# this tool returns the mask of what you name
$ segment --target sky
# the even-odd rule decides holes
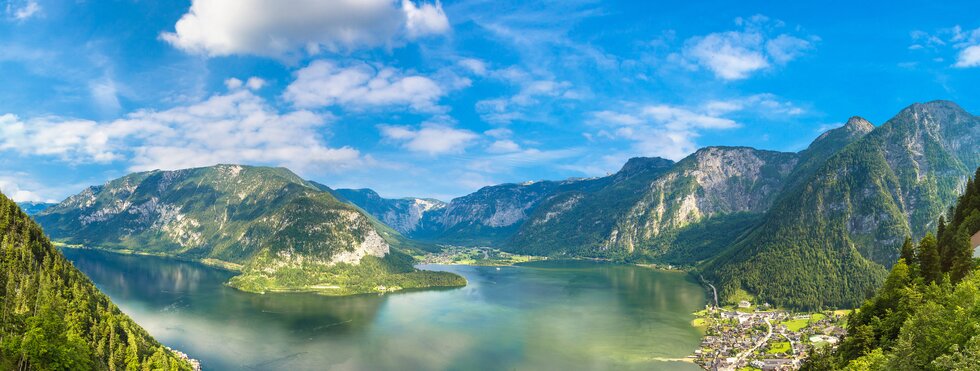
[[[186,168],[228,163],[287,167],[301,176],[337,188],[372,188],[387,197],[431,197],[448,200],[492,184],[603,175],[617,171],[630,157],[655,156],[678,160],[707,145],[747,146],[778,151],[801,151],[818,135],[858,114],[878,126],[912,103],[942,99],[955,101],[968,111],[980,114],[980,1],[838,1],[730,1],[310,0],[194,0],[190,1],[84,0],[0,0],[0,190],[18,201],[56,201],[94,185],[137,171]]]

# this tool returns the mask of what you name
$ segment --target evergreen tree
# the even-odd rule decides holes
[[[918,248],[918,254],[920,265],[920,273],[926,282],[936,282],[941,278],[942,274],[940,259],[936,238],[929,232],[920,242]]]
[[[910,237],[906,237],[901,249],[900,256],[900,260],[902,260],[911,267],[919,265],[917,258],[914,245]]]
[[[817,352],[802,366],[803,370],[977,370],[980,358],[980,276],[975,271],[977,267],[969,237],[980,231],[980,187],[975,179],[971,179],[948,218],[938,219],[936,237],[928,233],[913,251],[911,241],[906,241],[902,248],[901,259],[894,266],[884,285],[848,319],[848,333],[836,350]],[[919,259],[911,268],[905,263],[914,259]]]
[[[191,370],[189,364],[155,341],[117,308],[85,275],[73,267],[50,242],[34,221],[20,210],[13,201],[0,194],[0,369],[7,370],[156,370],[168,371]]]

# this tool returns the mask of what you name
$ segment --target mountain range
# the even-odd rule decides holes
[[[240,271],[230,282],[232,286],[247,291],[312,291],[329,295],[336,295],[438,286],[460,286],[466,284],[462,277],[448,273],[423,271],[413,268],[411,257],[404,252],[413,250],[412,244],[356,207],[339,201],[331,193],[283,168],[219,165],[205,168],[135,173],[85,190],[38,214],[35,218],[55,240],[66,244],[182,258]]]
[[[52,206],[56,205],[56,203],[39,202],[30,201],[26,202],[18,202],[17,205],[19,207],[28,215],[34,215]]]
[[[489,186],[425,214],[425,228],[405,232],[408,237],[448,244],[489,244],[513,252],[562,257],[588,257],[691,266],[708,280],[719,284],[723,298],[752,296],[781,305],[806,308],[856,306],[880,285],[889,267],[896,261],[899,246],[906,237],[921,238],[939,214],[951,206],[973,169],[980,165],[980,119],[947,100],[910,105],[878,128],[861,117],[852,117],[843,126],[825,132],[800,152],[775,152],[743,147],[706,147],[677,162],[658,158],[631,158],[619,172],[602,178]]]
[[[905,237],[920,238],[952,203],[980,161],[980,119],[947,100],[911,105],[877,128],[861,117],[852,117],[843,126],[823,133],[801,152],[780,152],[741,147],[706,147],[677,162],[660,158],[632,158],[616,173],[605,177],[492,185],[448,202],[419,198],[386,199],[369,189],[335,189],[302,179],[285,170],[224,165],[210,168],[135,174],[89,189],[36,216],[55,238],[67,242],[241,264],[240,287],[316,287],[326,274],[289,283],[292,273],[268,274],[284,266],[289,273],[311,262],[325,268],[342,262],[354,267],[357,261],[400,262],[402,271],[410,268],[409,259],[398,251],[436,250],[438,245],[493,246],[509,252],[570,258],[587,257],[629,262],[650,262],[686,266],[718,287],[723,300],[751,297],[778,305],[805,308],[857,306],[881,284]]]

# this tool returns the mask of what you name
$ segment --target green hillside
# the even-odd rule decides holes
[[[978,261],[973,257],[974,249],[969,239],[980,231],[980,168],[969,182],[954,208],[937,222],[936,234],[929,233],[916,244],[907,239],[903,246],[900,260],[894,265],[883,287],[854,314],[848,320],[848,335],[836,350],[820,352],[810,358],[804,366],[803,370],[976,370],[980,362],[980,276],[977,271]]]
[[[231,285],[246,291],[312,291],[329,295],[336,295],[439,286],[460,286],[466,283],[461,277],[447,273],[425,272],[414,269],[410,258],[397,248],[410,246],[397,232],[381,225],[354,206],[347,204],[283,168],[219,165],[212,167],[171,171],[155,171],[132,174],[86,190],[37,215],[38,222],[47,228],[53,239],[66,243],[113,250],[179,257],[241,271],[241,275],[231,279]]]
[[[720,285],[722,297],[731,297],[742,289],[774,304],[801,308],[850,307],[858,305],[883,283],[887,270],[898,258],[899,248],[906,237],[920,237],[935,226],[932,221],[955,201],[957,193],[980,160],[975,150],[980,147],[980,135],[976,135],[980,120],[951,103],[939,101],[911,106],[883,125],[832,156],[797,186],[788,188],[778,199],[761,224],[703,267],[704,276]]]
[[[39,226],[10,200],[0,193],[0,308],[0,369],[45,370],[191,370],[191,365],[157,342],[120,310],[82,273],[73,267],[49,241]]]

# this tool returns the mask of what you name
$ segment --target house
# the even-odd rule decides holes
[[[978,253],[978,248],[980,248],[980,231],[979,231],[971,237],[971,245],[973,246],[974,250],[974,256],[976,257]]]
[[[766,371],[773,370],[789,370],[796,369],[799,365],[797,359],[764,359],[763,362],[763,366],[758,368]]]
[[[741,308],[747,308],[751,307],[751,303],[749,301],[743,300],[738,303],[738,307]]]

